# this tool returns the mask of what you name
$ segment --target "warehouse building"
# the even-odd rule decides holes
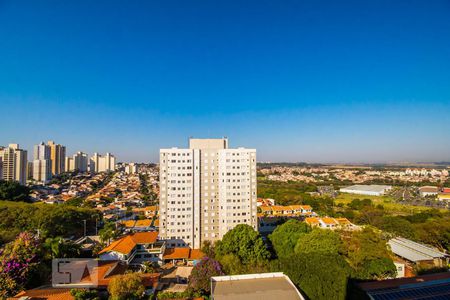
[[[380,196],[384,195],[386,192],[392,189],[392,186],[382,185],[354,185],[348,187],[342,188],[341,187],[340,192],[345,193],[357,194],[361,195]]]

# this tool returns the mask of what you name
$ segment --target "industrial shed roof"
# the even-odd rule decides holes
[[[401,257],[413,262],[423,261],[428,260],[432,260],[435,258],[444,258],[448,255],[435,249],[431,247],[418,243],[412,241],[404,238],[396,237],[398,238],[391,239],[388,243],[390,246],[393,253]]]

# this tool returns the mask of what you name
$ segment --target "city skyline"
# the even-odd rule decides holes
[[[403,163],[406,164],[434,164],[432,163],[450,164],[450,160],[392,160],[378,161],[350,160],[346,161],[334,160],[311,161],[303,160],[264,160],[257,158],[257,163],[293,163],[322,164],[338,164],[359,165],[386,164],[399,165]],[[81,153],[83,154],[90,155],[106,153],[106,154],[111,153],[115,154],[114,149],[110,150],[89,152],[82,150],[84,149],[78,150],[71,149],[69,144],[67,153],[65,157],[67,159],[71,159]],[[11,144],[16,144],[20,145],[20,148],[26,151],[28,161],[31,162],[35,159],[33,154],[35,146],[43,142],[32,145],[29,149],[21,144],[14,141],[0,144],[0,147],[7,147]],[[119,157],[116,163],[135,163],[142,164],[152,163],[159,164],[159,156],[154,160],[143,160],[123,159]],[[225,136],[220,137],[220,136],[192,136],[185,138],[188,140],[191,138],[208,139],[229,138]],[[160,147],[166,148],[183,149],[188,145],[188,141],[185,144],[179,143],[175,146]],[[230,144],[234,147],[238,145]],[[97,149],[94,145],[94,149]],[[159,152],[159,147],[157,150]]]
[[[444,114],[450,110],[450,25],[448,1],[413,2],[339,3],[330,2],[308,3],[285,1],[282,5],[257,1],[247,6],[233,1],[225,3],[142,2],[138,5],[109,2],[105,4],[44,2],[23,4],[4,0],[0,5],[0,101],[7,112],[2,115],[3,127],[0,131],[0,146],[17,143],[27,150],[30,162],[33,146],[42,141],[54,140],[67,147],[67,156],[83,151],[89,154],[112,152],[120,162],[158,162],[159,149],[175,146],[184,149],[190,136],[201,138],[228,136],[232,145],[258,149],[257,160],[274,162],[361,163],[450,161],[449,123]]]

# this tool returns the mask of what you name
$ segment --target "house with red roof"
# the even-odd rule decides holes
[[[158,232],[137,232],[125,236],[113,242],[99,252],[99,256],[100,260],[118,260],[131,265],[138,265],[146,261],[155,262],[162,265],[163,260],[163,256],[166,246],[165,241],[158,240]]]

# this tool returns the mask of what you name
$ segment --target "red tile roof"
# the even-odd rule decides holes
[[[152,244],[156,242],[158,236],[158,232],[138,232],[124,237],[111,243],[110,245],[100,251],[99,254],[100,254],[112,251],[118,252],[124,254],[129,254],[134,248],[138,244]]]
[[[185,248],[167,248],[163,256],[163,259],[181,259],[194,260],[201,259],[204,255],[204,254],[201,250],[197,249]]]
[[[74,297],[70,295],[70,289],[65,289],[46,287],[48,288],[40,288],[29,290],[23,291],[12,297],[8,299],[19,299],[23,297],[29,297],[28,299],[39,300],[43,299],[54,300],[72,300],[75,298]]]

